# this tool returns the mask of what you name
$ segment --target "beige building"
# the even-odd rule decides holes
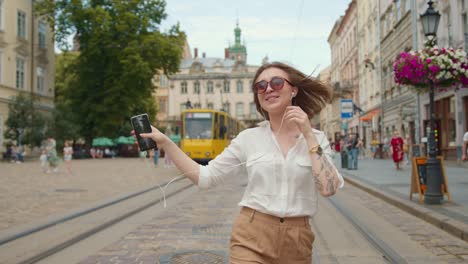
[[[356,1],[352,0],[349,5],[344,15],[337,20],[328,38],[328,41],[331,48],[331,53],[332,61],[330,75],[331,82],[335,95],[331,104],[331,111],[333,115],[332,119],[327,121],[328,129],[333,132],[333,135],[327,135],[334,140],[339,140],[339,135],[346,132],[356,132],[358,126],[357,117],[345,119],[341,119],[341,98],[352,99],[355,104],[359,106],[359,88],[358,71],[357,32],[357,16]]]
[[[5,130],[5,122],[8,116],[8,105],[12,97],[16,96],[20,92],[28,92],[36,98],[40,111],[49,112],[54,108],[54,76],[55,72],[54,63],[54,47],[53,34],[49,26],[46,21],[34,16],[33,12],[33,1],[27,0],[0,0],[0,150],[4,151],[4,143],[3,134]]]
[[[253,78],[258,66],[250,65],[247,64],[247,49],[241,42],[241,29],[237,26],[234,31],[235,35],[235,41],[233,45],[225,49],[223,58],[208,57],[204,52],[200,55],[196,47],[192,57],[182,59],[178,74],[168,76],[167,103],[167,118],[168,122],[177,125],[182,111],[186,109],[188,100],[193,108],[199,108],[223,110],[229,113],[234,117],[244,122],[247,126],[251,126],[263,119],[257,112],[251,88]],[[161,100],[158,98],[161,110]],[[159,96],[165,96],[162,92]]]
[[[327,136],[327,138],[332,138],[333,140],[335,129],[333,126],[332,122],[328,122],[333,119],[334,116],[339,116],[339,113],[336,108],[334,110],[333,105],[332,103],[326,105],[326,107],[322,109],[319,116],[320,128]],[[331,82],[331,66],[328,66],[320,72],[317,78],[318,79],[323,83],[332,87]],[[334,97],[331,102],[335,101]],[[336,96],[335,93],[334,96]],[[339,127],[336,128],[339,129]]]
[[[366,149],[370,149],[370,144],[374,139],[378,140],[380,138],[379,134],[379,118],[381,110],[381,101],[379,68],[380,64],[380,43],[378,35],[380,22],[378,14],[378,1],[372,0],[359,0],[357,4],[358,15],[357,18],[358,38],[357,43],[358,47],[359,97],[360,107],[363,112],[359,114],[359,133],[363,139]]]
[[[393,131],[398,130],[404,139],[408,135],[415,135],[415,123],[417,119],[416,104],[416,97],[415,93],[406,87],[398,86],[394,83],[393,64],[396,57],[400,52],[412,50],[413,46],[413,34],[411,4],[410,0],[380,0],[379,6],[380,26],[381,64],[381,79],[382,99],[383,119],[378,120],[383,124],[381,130],[381,136],[377,140],[381,142],[391,138]]]

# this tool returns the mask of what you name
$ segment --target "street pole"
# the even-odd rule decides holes
[[[427,160],[426,167],[427,190],[425,193],[425,203],[430,204],[440,204],[443,197],[441,190],[442,182],[441,163],[437,158],[435,138],[435,133],[434,131],[435,127],[434,98],[434,94],[435,86],[433,81],[430,81],[429,105],[430,117],[430,130],[428,139],[429,149],[429,156]]]
[[[429,80],[430,89],[429,96],[430,129],[428,137],[429,155],[426,165],[426,169],[427,191],[426,189],[424,200],[426,204],[440,204],[443,197],[441,189],[442,183],[442,171],[441,164],[437,157],[435,141],[435,123],[434,102],[435,84],[433,80]],[[427,2],[428,6],[424,14],[420,15],[421,20],[424,32],[430,44],[434,45],[437,39],[437,30],[441,14],[433,8],[434,2],[431,0]]]

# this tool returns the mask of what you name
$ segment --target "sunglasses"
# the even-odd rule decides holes
[[[286,79],[281,77],[275,76],[269,82],[264,80],[258,82],[253,85],[253,91],[254,93],[263,94],[267,89],[269,84],[273,90],[279,90],[283,88],[285,82],[289,83],[292,87],[292,83]]]

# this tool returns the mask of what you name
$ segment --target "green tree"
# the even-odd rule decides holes
[[[56,68],[55,75],[55,108],[53,114],[54,123],[50,125],[50,130],[54,135],[58,142],[62,142],[67,139],[76,139],[80,137],[80,128],[76,114],[73,111],[71,106],[72,102],[71,98],[67,97],[72,91],[67,90],[72,86],[71,84],[76,81],[77,75],[73,72],[72,67],[73,64],[76,60],[79,54],[76,52],[64,52],[56,56],[55,64]]]
[[[40,15],[44,15],[54,26],[56,39],[61,48],[67,48],[67,40],[72,34],[79,43],[79,55],[68,68],[76,76],[63,91],[64,98],[69,101],[69,107],[76,117],[76,121],[80,126],[80,133],[88,139],[97,136],[103,136],[114,137],[129,120],[131,116],[139,113],[146,112],[153,118],[156,112],[156,106],[152,94],[155,88],[152,83],[152,79],[156,71],[160,70],[166,74],[177,72],[182,55],[186,35],[179,30],[179,25],[172,26],[167,32],[160,32],[161,21],[166,18],[165,7],[165,0],[90,0],[86,1],[74,0],[44,0],[39,2],[36,7]]]
[[[9,104],[9,114],[5,123],[6,125],[6,129],[3,136],[8,139],[15,140],[18,145],[40,146],[46,132],[46,128],[47,120],[38,110],[34,103],[34,99],[29,94],[21,93],[17,96],[12,98]]]

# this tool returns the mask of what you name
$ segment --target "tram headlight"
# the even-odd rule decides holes
[[[206,153],[205,151],[205,156],[208,157],[212,154],[208,151]]]
[[[186,155],[190,157],[191,156],[191,152],[186,152]]]

